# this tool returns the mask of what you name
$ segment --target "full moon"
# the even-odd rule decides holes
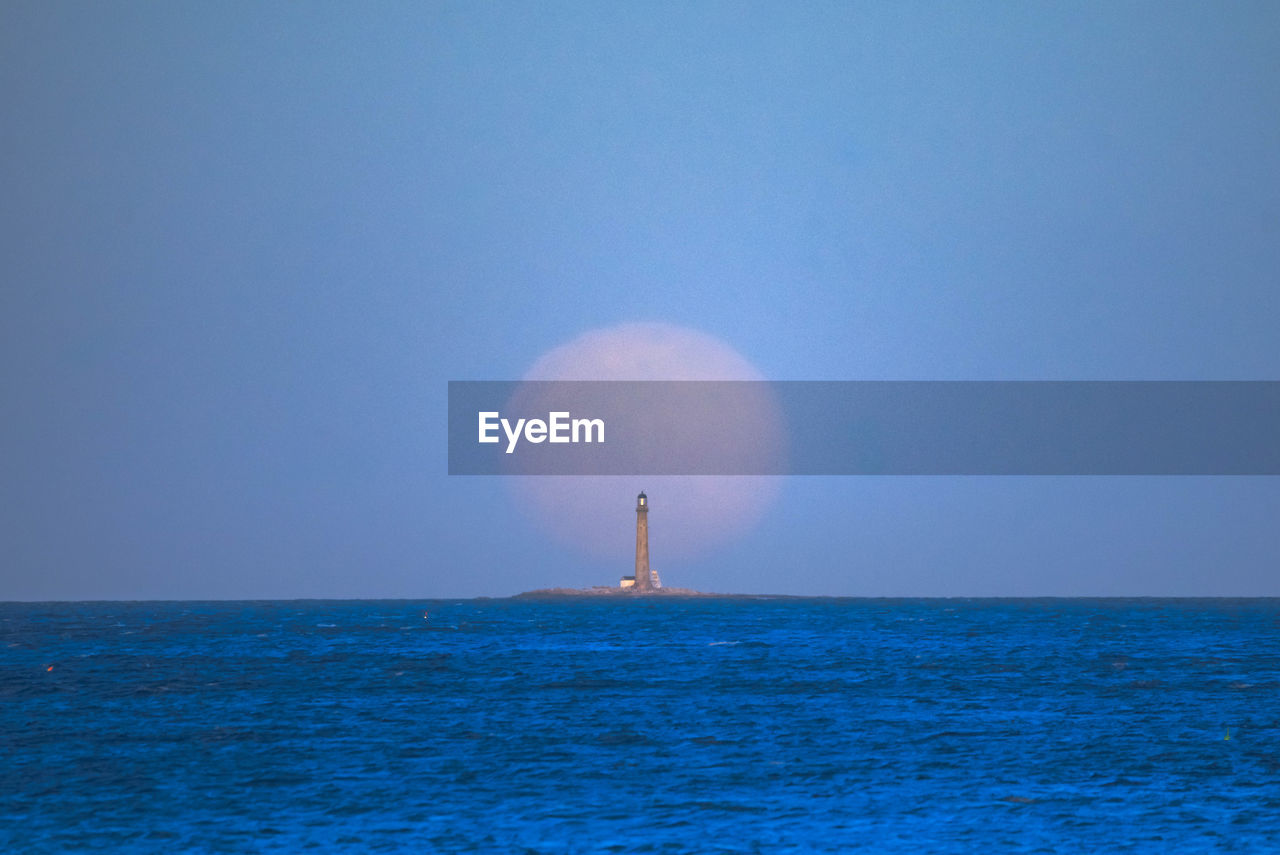
[[[616,560],[620,569],[628,567],[634,548],[635,496],[644,489],[651,505],[650,528],[654,567],[660,571],[669,567],[668,560],[695,557],[733,540],[757,524],[778,493],[778,479],[760,476],[517,476],[508,479],[518,504],[557,540],[597,557]],[[728,344],[696,330],[660,323],[632,323],[589,331],[541,355],[522,377],[531,381],[608,380],[765,380],[758,370]],[[669,578],[678,585],[676,572]]]

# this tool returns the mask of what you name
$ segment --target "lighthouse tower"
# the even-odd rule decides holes
[[[648,533],[647,513],[649,509],[646,494],[642,491],[637,498],[637,506],[635,574],[634,591],[639,592],[649,592],[653,590],[652,579],[649,564]]]

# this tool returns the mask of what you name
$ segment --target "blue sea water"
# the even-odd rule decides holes
[[[0,852],[342,851],[481,852],[1280,852],[1280,600],[888,600],[707,598],[693,599],[0,604]]]

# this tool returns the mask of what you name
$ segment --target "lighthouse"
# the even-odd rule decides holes
[[[642,491],[637,498],[636,512],[637,516],[636,527],[636,545],[634,587],[635,592],[649,592],[653,590],[653,584],[649,564],[648,531],[647,515],[649,508],[646,494]]]

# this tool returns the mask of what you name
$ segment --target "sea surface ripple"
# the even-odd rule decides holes
[[[1280,600],[943,600],[672,598],[624,599],[0,604],[0,852],[293,852],[297,851],[530,852],[1280,852]]]

